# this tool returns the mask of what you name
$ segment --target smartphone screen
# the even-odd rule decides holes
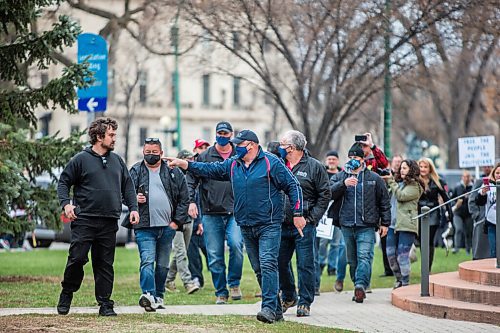
[[[356,142],[361,141],[365,141],[367,140],[367,136],[365,135],[355,135],[355,140]]]

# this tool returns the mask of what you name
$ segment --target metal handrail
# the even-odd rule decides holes
[[[483,185],[479,187],[463,194],[459,196],[453,198],[435,207],[434,207],[427,212],[421,214],[411,219],[413,220],[418,219],[444,206],[445,206],[451,202],[455,201],[461,198],[474,192],[476,192],[480,190],[484,187],[486,187]]]

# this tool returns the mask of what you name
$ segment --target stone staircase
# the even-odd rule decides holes
[[[396,289],[392,293],[392,304],[404,310],[434,317],[493,324],[500,326],[500,269],[496,269],[496,259],[486,259],[460,263],[458,272],[443,273],[431,275],[429,289],[430,297],[420,297],[420,285],[413,285]]]

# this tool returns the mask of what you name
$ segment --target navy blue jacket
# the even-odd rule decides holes
[[[282,223],[284,219],[283,198],[280,191],[284,191],[288,195],[291,207],[293,207],[294,216],[302,216],[302,190],[298,181],[284,164],[274,155],[264,151],[259,146],[259,153],[247,169],[243,160],[235,158],[231,158],[221,162],[204,163],[198,162],[189,162],[187,170],[197,175],[218,180],[227,180],[231,181],[234,198],[234,213],[237,224],[241,226],[253,226],[277,223]]]

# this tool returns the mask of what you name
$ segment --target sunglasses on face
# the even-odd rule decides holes
[[[160,142],[159,138],[146,138],[144,142],[148,144],[151,143],[158,143]]]
[[[102,164],[103,164],[103,168],[105,168],[106,170],[107,166],[107,160],[105,156],[101,156]]]

